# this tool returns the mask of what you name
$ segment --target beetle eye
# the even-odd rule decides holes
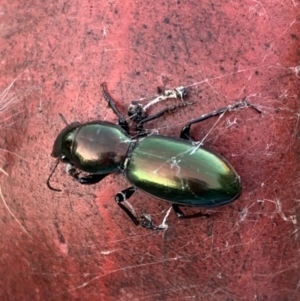
[[[63,154],[60,158],[60,160],[64,163],[68,163],[71,161],[68,159],[69,158],[64,155]]]

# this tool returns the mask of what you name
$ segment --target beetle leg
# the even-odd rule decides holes
[[[122,203],[127,200],[132,196],[135,191],[135,188],[132,186],[128,188],[124,190],[123,190],[115,195],[115,200],[118,205],[128,216],[133,222],[135,225],[139,225],[140,224],[139,220],[135,214],[135,213],[132,212]]]
[[[128,188],[121,191],[122,192],[117,193],[115,197],[115,201],[118,203],[120,203],[127,200],[132,196],[135,191],[135,188],[132,186]]]
[[[156,119],[168,113],[170,113],[178,109],[186,106],[192,104],[191,102],[182,102],[182,103],[175,105],[171,107],[168,107],[164,109],[153,115],[147,117],[138,122],[136,128],[136,132],[137,132],[139,137],[144,136],[147,134],[143,128],[143,125],[148,122]]]
[[[151,218],[146,215],[142,215],[140,218],[140,222],[141,226],[147,229],[154,230],[166,230],[168,226],[157,226],[152,223]]]
[[[105,99],[108,103],[110,107],[117,116],[119,120],[118,119],[118,123],[129,135],[129,126],[126,120],[122,114],[120,112],[116,106],[115,102],[109,94],[107,90],[106,82],[103,82],[101,85],[103,95]]]
[[[181,210],[178,205],[174,204],[172,204],[172,207],[178,218],[185,218],[185,216],[183,212]]]
[[[129,106],[128,111],[128,115],[131,120],[138,123],[140,121],[149,116],[147,114],[145,109],[143,108],[142,104],[137,101],[132,101],[130,105]]]
[[[105,177],[109,174],[89,174],[85,176],[80,176],[80,172],[77,172],[75,167],[71,164],[68,164],[67,167],[67,173],[74,179],[81,184],[86,185],[90,185],[95,184],[99,182]]]
[[[187,95],[187,91],[184,87],[180,86],[182,87],[178,87],[171,90],[164,90],[163,88],[157,87],[157,89],[159,96],[154,99],[148,103],[144,106],[140,103],[137,101],[132,101],[128,109],[128,115],[130,119],[137,123],[138,123],[142,120],[148,117],[148,115],[146,111],[152,106],[162,101],[173,98],[174,99],[181,99],[183,102],[183,98]]]
[[[132,196],[136,189],[132,186],[128,188],[123,190],[115,195],[115,200],[118,205],[127,215],[133,222],[136,226],[140,225],[145,228],[153,230],[164,230],[167,228],[164,226],[156,226],[152,223],[151,218],[145,215],[138,217],[135,212],[133,207],[127,202],[128,206],[130,206],[130,209],[126,207],[122,202],[126,201]]]
[[[204,214],[200,212],[190,215],[185,215],[180,208],[178,204],[172,204],[172,207],[178,218],[187,218],[185,219],[200,217],[204,217],[208,218],[209,216],[208,214]]]
[[[105,177],[109,174],[90,174],[88,175],[83,177],[79,177],[79,175],[76,179],[76,177],[73,178],[81,184],[86,185],[91,185],[95,184],[99,182]]]
[[[180,138],[183,139],[190,139],[190,129],[193,124],[201,122],[215,116],[221,115],[227,112],[238,109],[251,107],[259,113],[262,113],[262,111],[250,103],[246,100],[241,101],[234,104],[217,110],[207,114],[201,116],[201,117],[194,119],[190,121],[185,125],[183,127],[181,131]]]

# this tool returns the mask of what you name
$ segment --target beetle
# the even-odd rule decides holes
[[[171,203],[173,210],[179,218],[187,217],[179,207],[183,206],[211,208],[225,205],[231,203],[240,196],[242,189],[240,177],[230,163],[221,155],[206,148],[191,138],[190,133],[191,126],[213,117],[224,114],[228,111],[246,107],[252,107],[259,112],[261,111],[245,100],[217,110],[187,122],[182,128],[179,139],[147,132],[144,128],[145,124],[179,108],[189,104],[183,101],[178,105],[164,109],[153,115],[148,116],[141,105],[134,101],[135,107],[130,106],[130,118],[136,122],[135,134],[131,135],[128,122],[120,112],[106,88],[106,83],[101,83],[102,93],[109,106],[118,118],[118,124],[99,120],[84,123],[74,122],[66,126],[57,137],[53,145],[52,156],[57,159],[56,164],[48,178],[47,184],[50,189],[60,191],[50,185],[50,179],[59,162],[66,163],[68,174],[80,184],[96,184],[109,175],[121,173],[126,177],[131,186],[115,194],[115,201],[136,225],[140,225],[148,229],[159,230],[165,229],[165,226],[155,226],[146,215],[138,216],[130,205],[125,206],[126,202],[133,194],[138,189],[157,198]],[[181,99],[186,95],[186,90],[181,86],[179,90],[173,89]]]

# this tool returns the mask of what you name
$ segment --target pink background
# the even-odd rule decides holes
[[[15,80],[2,102],[14,98],[7,112],[2,113],[1,134],[1,164],[10,176],[1,175],[0,182],[5,201],[25,229],[18,225],[1,200],[0,205],[0,273],[0,300],[129,300],[133,301],[208,300],[300,300],[299,235],[300,166],[299,131],[299,84],[300,68],[299,1],[157,1],[16,1],[12,3],[4,0],[0,6],[0,88],[3,92]],[[172,212],[168,219],[169,229],[164,232],[155,232],[134,226],[114,202],[114,195],[129,185],[122,176],[109,176],[98,185],[83,187],[69,178],[61,164],[51,182],[64,191],[59,194],[48,190],[45,184],[54,161],[50,156],[54,140],[64,125],[57,113],[62,113],[69,122],[99,119],[116,122],[116,118],[104,101],[99,86],[102,81],[107,81],[109,90],[125,114],[131,101],[144,98],[145,103],[155,97],[157,86],[173,87],[186,86],[193,105],[149,124],[148,128],[170,136],[178,136],[182,125],[188,120],[246,98],[263,111],[262,117],[250,108],[225,115],[215,124],[217,118],[192,127],[192,136],[200,140],[209,132],[204,144],[226,157],[240,174],[243,184],[243,195],[232,205],[207,211],[212,216],[208,219],[179,220]],[[139,192],[132,197],[131,202],[139,213],[150,213],[159,224],[170,205]],[[170,101],[152,108],[153,112],[174,103]]]

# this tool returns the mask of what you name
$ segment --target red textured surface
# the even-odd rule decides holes
[[[250,1],[235,2],[187,1],[154,2],[150,1],[70,1],[21,1],[11,4],[4,0],[0,6],[0,35],[1,87],[2,91],[18,76],[9,94],[19,97],[20,102],[12,106],[9,116],[24,108],[20,114],[1,124],[1,147],[14,153],[0,153],[6,160],[4,167],[10,177],[1,176],[1,186],[6,202],[30,235],[25,233],[1,202],[0,300],[273,300],[299,300],[299,219],[300,171],[299,154],[299,1],[268,2]],[[251,109],[235,112],[223,117],[217,124],[212,120],[193,128],[193,136],[201,139],[209,132],[205,144],[226,157],[235,167],[243,180],[243,195],[230,206],[209,211],[210,219],[178,220],[173,212],[168,219],[169,229],[164,232],[152,232],[133,225],[113,201],[114,194],[128,185],[121,176],[110,176],[96,186],[82,187],[67,177],[62,165],[54,175],[52,184],[63,189],[62,193],[49,192],[45,183],[53,163],[50,153],[55,137],[64,126],[57,113],[62,112],[68,121],[101,119],[117,121],[101,95],[99,85],[104,79],[124,114],[131,100],[155,97],[156,86],[176,87],[182,85],[187,87],[194,105],[148,125],[164,134],[175,136],[186,121],[245,97],[264,111],[261,116]],[[159,224],[170,205],[138,192],[131,200],[137,211],[150,213]]]

